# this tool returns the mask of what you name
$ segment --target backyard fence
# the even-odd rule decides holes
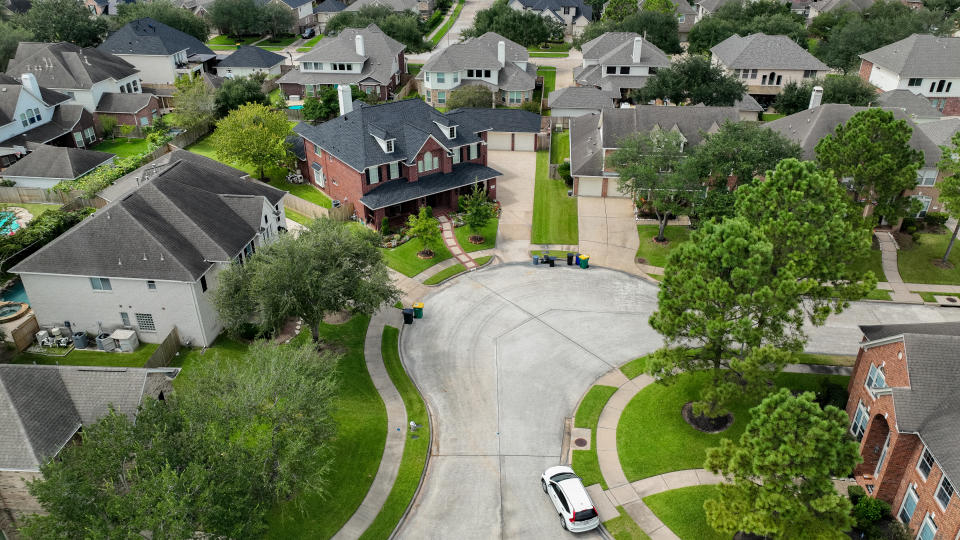
[[[415,94],[419,93],[419,87],[416,80],[411,75],[409,79],[395,92],[395,100],[400,100],[410,94]],[[403,80],[401,76],[401,81]]]
[[[31,311],[29,316],[25,317],[21,323],[16,327],[9,331],[10,335],[10,340],[12,340],[18,351],[25,351],[34,341],[34,336],[39,330],[39,326],[35,314]]]
[[[0,201],[12,204],[20,203],[29,204],[66,204],[81,196],[82,198],[82,193],[78,191],[73,191],[69,193],[53,192],[42,188],[30,187],[15,187],[0,187]]]
[[[177,328],[174,326],[163,341],[149,358],[144,366],[146,368],[168,367],[179,350],[181,346],[181,342]]]
[[[194,143],[208,134],[211,130],[210,125],[206,126],[203,126],[182,132],[169,141],[169,145],[182,149]],[[158,155],[144,161],[145,163],[166,153],[170,150],[164,145],[163,149],[166,150]]]
[[[329,210],[316,204],[287,193],[284,197],[283,201],[285,207],[305,216],[312,219],[329,216]]]

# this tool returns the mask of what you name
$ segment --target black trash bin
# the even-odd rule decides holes
[[[551,256],[550,258],[549,256],[549,265],[551,268],[555,267],[555,265],[556,257]]]
[[[414,310],[411,308],[403,308],[403,314],[404,324],[413,324],[414,320]]]
[[[574,263],[574,258],[575,254],[571,252],[566,253],[566,257],[567,265],[571,267]]]

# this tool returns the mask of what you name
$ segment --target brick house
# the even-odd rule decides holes
[[[924,34],[913,34],[907,38],[861,55],[860,78],[884,91],[905,89],[927,98],[932,106],[947,116],[960,115],[960,38],[950,37],[940,37]]]
[[[960,322],[941,323],[876,325],[859,327],[864,335],[848,388],[849,398],[846,410],[851,419],[850,433],[860,442],[863,461],[854,471],[855,480],[871,495],[890,503],[895,518],[907,525],[920,540],[952,540],[960,536],[960,504],[954,487],[960,479],[960,395],[957,391],[960,376]]]
[[[137,131],[142,134],[142,128],[149,127],[160,118],[160,101],[156,95],[145,93],[138,94],[105,94],[98,105],[97,116],[111,116],[116,118],[118,125],[132,125],[137,127]]]
[[[293,130],[304,139],[304,152],[309,172],[309,181],[340,204],[352,204],[360,221],[379,229],[384,216],[397,224],[426,204],[439,213],[456,209],[458,195],[467,193],[478,184],[496,199],[496,179],[501,173],[487,166],[487,138],[489,126],[467,114],[443,114],[417,98],[375,105],[349,102],[349,90],[339,86],[341,109],[347,111],[339,117],[315,126],[301,122]]]

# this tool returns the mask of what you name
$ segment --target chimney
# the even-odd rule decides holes
[[[505,66],[505,42],[501,40],[498,42],[497,51],[497,55],[498,61],[501,67]]]
[[[632,54],[632,59],[634,63],[640,63],[643,42],[643,38],[639,37],[635,37],[634,40]]]
[[[29,91],[35,96],[39,98],[41,97],[40,88],[36,79],[35,75],[32,73],[23,73],[21,76],[21,80],[23,87]]]
[[[363,36],[358,33],[355,37],[355,43],[356,53],[360,56],[365,56],[365,51],[364,40]]]
[[[339,84],[337,88],[338,99],[340,112],[340,117],[352,111],[352,104],[351,89],[349,85],[343,84]]]
[[[815,86],[812,91],[811,96],[808,107],[808,109],[812,109],[821,105],[823,92],[823,88],[820,86]]]

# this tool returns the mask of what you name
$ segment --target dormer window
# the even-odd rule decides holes
[[[394,151],[394,141],[395,140],[392,139],[385,141],[385,152],[388,153],[393,153]]]
[[[450,126],[448,129],[448,138],[451,139],[455,139],[457,135],[457,133],[456,126]]]

